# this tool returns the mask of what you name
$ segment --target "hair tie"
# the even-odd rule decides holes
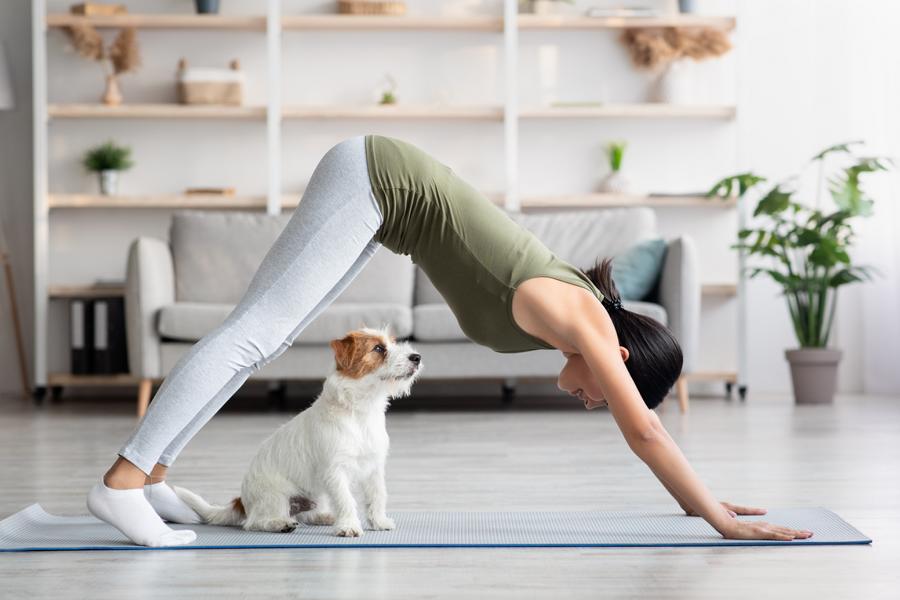
[[[615,310],[622,310],[622,305],[621,301],[617,299],[615,300],[610,300],[606,298],[605,299],[609,306]]]

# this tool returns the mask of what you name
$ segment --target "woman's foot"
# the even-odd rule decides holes
[[[132,541],[139,545],[155,547],[185,545],[196,539],[196,532],[188,530],[173,530],[166,525],[145,497],[143,489],[115,489],[107,487],[102,480],[90,490],[87,499],[87,508],[94,516],[116,528]]]
[[[166,521],[182,524],[198,524],[203,523],[203,519],[191,508],[178,497],[173,489],[164,481],[144,485],[144,494],[152,507],[159,516]]]

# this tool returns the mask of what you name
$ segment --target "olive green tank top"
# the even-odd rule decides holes
[[[583,287],[602,300],[602,293],[582,271],[556,256],[531,232],[514,221],[505,211],[483,196],[446,166],[412,144],[386,136],[366,135],[365,142],[369,178],[384,221],[375,235],[376,241],[396,253],[409,255],[414,263],[420,266],[446,301],[466,336],[474,342],[504,353],[555,348],[519,327],[513,319],[511,305],[514,290],[524,280],[538,276],[549,277]]]

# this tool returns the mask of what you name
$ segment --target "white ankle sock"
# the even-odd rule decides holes
[[[178,497],[175,491],[164,481],[144,485],[144,494],[157,514],[166,521],[182,524],[199,524],[204,521],[197,513]]]
[[[188,530],[173,530],[165,524],[144,496],[143,490],[139,488],[120,490],[107,487],[102,480],[90,490],[87,499],[87,508],[95,517],[108,523],[116,528],[136,544],[146,546],[172,546],[188,544],[196,538],[195,532]]]

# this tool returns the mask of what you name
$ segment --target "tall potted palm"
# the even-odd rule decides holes
[[[854,238],[853,219],[873,214],[873,202],[861,187],[861,177],[868,173],[888,170],[893,165],[889,158],[858,156],[852,148],[862,142],[849,142],[828,147],[813,157],[804,170],[818,167],[815,201],[813,207],[795,200],[803,172],[773,185],[762,196],[753,212],[754,226],[740,229],[737,243],[732,246],[762,261],[748,268],[749,278],[766,274],[779,285],[786,300],[799,348],[785,351],[791,370],[795,401],[800,404],[832,402],[836,386],[837,368],[842,355],[841,350],[829,346],[838,289],[845,285],[870,279],[873,271],[870,267],[853,264],[849,251]],[[748,172],[727,177],[716,183],[708,193],[709,197],[742,197],[765,182],[764,178]],[[823,210],[820,196],[826,182],[834,207]],[[826,163],[839,159],[840,163],[826,178]]]

